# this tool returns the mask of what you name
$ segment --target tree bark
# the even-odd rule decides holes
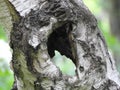
[[[22,7],[20,4],[19,0],[15,0],[19,2],[19,3],[15,3],[15,1],[11,0],[11,3],[15,6],[17,11],[20,13],[20,17],[19,21],[14,21],[13,26],[11,33],[10,44],[13,51],[12,65],[15,76],[15,85],[16,87],[12,90],[120,90],[120,84],[119,75],[114,65],[114,61],[112,57],[109,53],[103,36],[98,28],[96,19],[95,18],[81,0],[42,0],[33,4],[32,8],[24,9],[20,11],[18,7]],[[54,50],[58,50],[61,54],[65,55],[69,58],[71,58],[76,67],[76,76],[70,76],[64,75],[56,65],[51,61],[54,56]],[[33,0],[27,1],[23,3],[33,2]],[[22,12],[27,12],[25,13]]]

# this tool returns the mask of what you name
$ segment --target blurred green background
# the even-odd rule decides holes
[[[120,3],[116,1],[120,1],[118,0],[88,0],[83,0],[90,10],[96,17],[98,21],[98,25],[104,36],[107,42],[108,47],[109,49],[112,53],[113,54],[116,61],[116,65],[119,72],[120,70],[120,60],[119,62],[120,57],[119,52],[120,54],[120,41],[119,43],[120,35],[119,27],[120,23],[119,21],[120,17],[120,13],[119,15],[120,10],[119,9]],[[13,73],[10,69],[9,67],[9,63],[11,59],[12,56],[11,55],[10,48],[7,42],[7,38],[5,34],[4,29],[1,25],[0,27],[0,90],[10,90],[12,86],[13,80]],[[65,60],[68,59],[64,56],[61,56],[59,52],[55,51],[56,54],[54,58],[53,59],[57,66],[61,69],[63,73],[70,75],[74,75],[75,73],[75,67],[71,60]]]
[[[10,48],[7,42],[7,38],[3,29],[1,25],[0,27],[0,90],[10,90],[13,82],[13,75],[12,71],[11,71],[9,66],[11,65],[9,63],[11,59],[11,55]]]

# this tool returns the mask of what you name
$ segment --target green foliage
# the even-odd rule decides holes
[[[83,0],[86,5],[94,15],[98,15],[100,13],[101,9],[100,4],[100,0]]]
[[[54,62],[60,69],[64,74],[71,75],[71,76],[75,75],[75,66],[72,61],[73,60],[68,59],[67,57],[63,56],[57,51],[55,51],[55,55],[53,59]]]
[[[108,21],[106,20],[102,21],[99,21],[99,27],[102,31],[105,38],[107,42],[107,44],[110,50],[111,49],[113,51],[119,51],[120,53],[120,49],[119,46],[120,48],[120,43],[110,32],[109,26],[110,28]]]
[[[0,56],[0,90],[10,90],[12,86],[13,82],[13,74],[9,67],[8,62],[7,64],[8,60],[7,62],[3,57],[1,58]],[[2,27],[0,27],[0,40],[4,40],[7,41],[7,38],[4,31]],[[2,46],[1,44],[0,47]],[[7,56],[7,55],[6,54],[6,56]]]
[[[1,67],[0,72],[0,90],[10,90],[13,83],[13,75],[9,68],[8,69],[8,65],[4,62],[5,61],[1,59],[0,62],[0,69]]]
[[[1,25],[0,27],[0,39],[6,40],[7,42],[7,38],[5,33]]]

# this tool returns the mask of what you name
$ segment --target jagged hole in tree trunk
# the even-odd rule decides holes
[[[75,67],[76,69],[75,65],[75,61],[73,53],[75,52],[72,52],[71,38],[70,37],[72,29],[72,25],[71,23],[67,23],[58,28],[54,30],[53,31],[50,35],[48,39],[47,45],[48,47],[48,52],[51,58],[53,58],[54,63],[55,61],[56,66],[58,66],[63,73],[66,74],[71,75],[75,75]],[[69,68],[69,71],[66,71],[66,68]],[[60,55],[64,55],[67,57],[62,56]],[[58,58],[56,57],[59,56]],[[60,64],[61,62],[61,66]]]

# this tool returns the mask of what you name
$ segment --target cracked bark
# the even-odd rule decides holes
[[[98,28],[96,19],[95,18],[81,0],[41,0],[37,5],[35,9],[30,10],[26,15],[22,16],[22,14],[17,10],[20,14],[20,18],[19,21],[14,21],[13,26],[11,33],[10,44],[13,51],[12,65],[15,76],[15,82],[16,80],[15,86],[13,90],[120,90],[120,82],[118,73],[114,65],[114,61],[112,57],[109,53],[103,36]],[[76,75],[72,77],[63,74],[55,64],[51,61],[54,56],[54,50],[58,50],[62,55],[65,55],[73,61],[76,67]],[[17,8],[14,4],[14,0],[11,0],[11,3]]]

